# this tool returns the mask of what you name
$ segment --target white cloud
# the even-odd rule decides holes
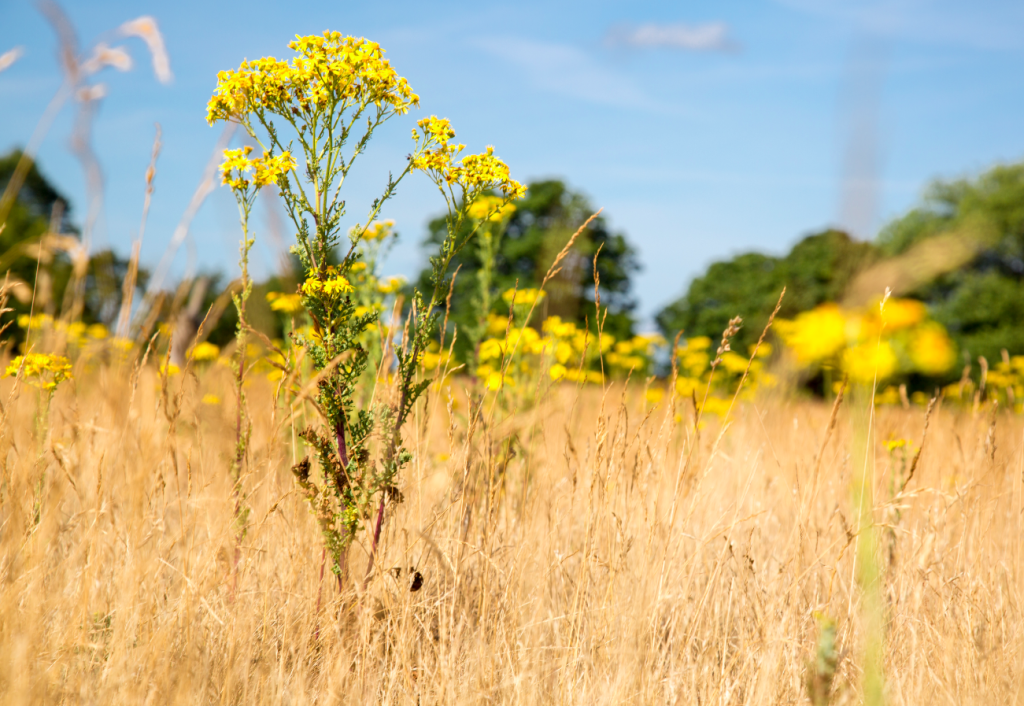
[[[611,28],[606,37],[606,42],[612,46],[623,46],[637,48],[665,48],[689,51],[736,51],[739,45],[730,38],[728,26],[723,21],[698,25],[691,25],[679,23],[661,25],[650,23],[637,26],[621,25]]]
[[[514,65],[538,88],[561,95],[575,97],[589,102],[620,107],[652,108],[652,102],[629,78],[614,69],[602,65],[584,51],[568,45],[510,37],[490,37],[476,40],[472,43],[482,50]]]

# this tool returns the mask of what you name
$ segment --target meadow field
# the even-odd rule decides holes
[[[995,167],[976,180],[936,186],[929,201],[882,231],[874,244],[833,228],[803,237],[786,256],[747,252],[716,263],[651,320],[641,321],[631,286],[640,265],[635,248],[586,197],[557,178],[520,182],[491,145],[469,152],[445,116],[408,117],[421,100],[374,41],[333,31],[294,38],[281,52],[208,76],[212,92],[189,110],[225,130],[156,268],[141,255],[164,137],[156,125],[138,230],[129,253],[94,247],[104,185],[89,141],[93,112],[108,90],[95,77],[133,65],[117,38],[144,41],[161,84],[172,79],[162,34],[152,16],[126,22],[82,52],[59,6],[41,3],[62,47],[63,83],[29,141],[0,161],[0,704],[867,704],[1024,704],[1024,312],[1023,165]],[[78,112],[74,148],[85,170],[88,212],[81,226],[36,162],[41,140],[66,102]],[[426,180],[440,211],[427,221],[419,276],[384,275],[382,264],[400,238],[388,204],[405,178]],[[198,262],[192,249],[185,271],[171,267],[200,208],[219,183],[238,206],[238,264]],[[349,203],[353,164],[392,119],[412,138],[395,162],[364,210]],[[257,242],[279,256],[275,271],[249,271]],[[0,55],[0,72],[21,59],[20,46]]]
[[[862,703],[865,644],[871,630],[855,558],[871,536],[884,618],[884,695],[889,704],[1021,704],[1024,667],[1021,543],[1024,419],[1011,413],[937,403],[924,434],[924,408],[881,407],[859,428],[857,401],[815,402],[775,390],[737,404],[727,425],[711,416],[696,428],[689,400],[651,405],[640,386],[539,383],[539,403],[519,409],[478,402],[471,415],[465,379],[431,391],[406,428],[413,460],[388,508],[376,568],[367,574],[366,534],[350,549],[342,581],[325,570],[324,548],[291,470],[302,450],[291,435],[302,422],[301,407],[282,404],[272,384],[256,378],[247,391],[253,430],[243,481],[251,509],[247,531],[239,541],[229,469],[235,452],[233,379],[226,367],[169,374],[130,358],[81,365],[47,405],[44,394],[11,378],[2,381],[0,531],[0,693],[3,703],[164,704],[234,703],[533,704],[808,704],[809,681],[835,667],[829,704]],[[861,460],[870,470],[872,534],[859,533],[854,483]]]

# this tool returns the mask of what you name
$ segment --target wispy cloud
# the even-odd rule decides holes
[[[652,100],[626,76],[612,68],[603,65],[592,56],[579,48],[563,44],[511,37],[487,37],[472,42],[478,48],[516,66],[535,87],[564,96],[569,96],[593,103],[623,107],[654,108]]]
[[[731,38],[728,26],[722,22],[714,22],[704,24],[692,25],[681,23],[661,24],[649,23],[636,26],[624,24],[613,26],[606,35],[606,42],[609,46],[639,48],[663,48],[699,52],[729,52],[739,50],[739,45]]]

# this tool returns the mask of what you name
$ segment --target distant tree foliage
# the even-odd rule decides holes
[[[551,314],[582,325],[586,322],[593,328],[595,318],[593,257],[600,247],[597,264],[601,305],[609,309],[603,330],[621,340],[633,334],[635,301],[631,289],[631,279],[639,269],[636,253],[624,234],[611,231],[604,217],[598,217],[579,237],[559,276],[547,285],[548,294],[533,323]],[[519,289],[537,287],[557,255],[580,225],[596,210],[583,195],[569,189],[562,181],[549,180],[529,184],[526,197],[518,202],[502,239],[497,258],[494,285],[496,308],[492,313],[507,315],[507,306],[499,294],[518,284]],[[480,258],[477,241],[471,238],[453,263],[452,268],[460,267],[453,292],[450,322],[461,328],[469,324],[475,314],[472,307]],[[445,234],[445,219],[437,218],[429,222],[425,248],[435,251]],[[419,276],[419,287],[426,287],[429,269],[424,269]],[[467,224],[464,234],[468,234],[472,226]]]
[[[55,250],[46,254],[37,262],[35,245],[50,231],[52,218],[59,213],[59,222],[52,225],[61,235],[77,237],[78,231],[72,223],[70,202],[49,182],[34,162],[28,172],[0,234],[0,283],[7,274],[11,281],[20,280],[25,286],[14,291],[18,296],[10,297],[7,306],[14,311],[5,315],[4,322],[28,313],[32,305],[31,293],[36,292],[35,312],[60,316],[72,273],[72,263],[65,251]],[[85,277],[82,322],[112,324],[118,313],[123,293],[122,289],[129,262],[108,249],[91,255]],[[18,149],[0,157],[0,194],[6,189],[22,154]],[[4,337],[18,338],[22,332],[16,327],[9,327]],[[149,275],[143,270],[138,273],[138,286],[144,287]],[[41,275],[37,283],[37,271]]]
[[[972,262],[921,287],[913,294],[929,304],[935,318],[946,326],[964,354],[973,362],[981,355],[991,362],[1000,360],[1003,348],[1012,353],[1024,353],[1024,163],[995,166],[976,178],[936,182],[928,190],[922,204],[889,224],[879,233],[878,244],[884,255],[899,255],[925,239],[953,231],[964,224],[984,224],[994,235]]]
[[[775,257],[758,253],[744,253],[729,260],[713,263],[704,275],[693,280],[686,293],[657,314],[656,321],[663,334],[670,340],[681,330],[688,337],[698,336],[719,337],[731,318],[740,315],[745,323],[734,341],[733,349],[744,353],[759,337],[783,287],[788,287],[779,316],[790,317],[824,302],[838,299],[856,272],[877,258],[877,252],[871,244],[856,241],[843,231],[829,230],[805,237],[785,257]]]

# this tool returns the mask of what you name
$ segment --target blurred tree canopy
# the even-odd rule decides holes
[[[870,244],[856,241],[843,231],[829,230],[803,238],[784,258],[755,253],[744,253],[729,260],[713,263],[704,275],[693,280],[685,294],[661,310],[655,319],[663,334],[670,340],[681,330],[687,337],[704,336],[717,340],[733,316],[742,316],[744,325],[734,340],[733,349],[743,353],[756,342],[762,331],[784,285],[788,289],[779,315],[787,318],[825,302],[837,300],[858,270],[874,261],[878,255],[875,247]]]
[[[945,325],[963,352],[973,360],[982,355],[992,362],[999,360],[1003,349],[1011,353],[1024,353],[1024,163],[996,166],[975,178],[936,182],[928,189],[921,205],[887,225],[878,235],[878,245],[885,256],[898,256],[930,238],[959,231],[984,230],[985,235],[977,247],[978,251],[970,263],[938,276],[910,293],[929,304],[934,317]]]
[[[681,329],[688,336],[704,335],[716,338],[733,315],[743,316],[745,326],[737,338],[737,350],[756,341],[783,285],[788,288],[780,315],[788,318],[824,302],[840,300],[857,273],[878,261],[905,255],[932,238],[953,236],[962,241],[970,254],[965,263],[950,267],[902,294],[926,302],[934,318],[945,326],[964,355],[973,361],[982,355],[991,362],[1000,361],[1003,349],[1014,355],[1024,352],[1024,163],[996,166],[975,178],[933,182],[919,206],[882,228],[875,243],[857,242],[841,231],[832,230],[807,237],[782,258],[749,252],[711,265],[705,274],[693,280],[684,295],[661,310],[655,319],[664,334],[670,338]]]
[[[572,251],[562,264],[562,272],[547,285],[548,295],[538,308],[538,320],[554,314],[583,326],[586,321],[593,329],[595,317],[593,259],[600,247],[597,262],[601,305],[609,309],[603,330],[619,339],[633,334],[635,301],[631,291],[631,279],[639,269],[636,253],[624,234],[611,231],[605,219],[599,215],[578,238]],[[509,309],[499,295],[517,285],[520,290],[538,287],[546,272],[572,235],[596,210],[582,194],[570,190],[562,181],[548,180],[529,184],[526,197],[518,202],[505,230],[496,259],[494,279],[495,308],[491,313],[507,315]],[[477,238],[471,238],[455,259],[451,268],[460,267],[453,291],[450,319],[460,330],[471,324],[475,315],[473,307],[481,256]],[[445,219],[440,217],[430,221],[424,245],[432,254],[437,250],[446,232]],[[429,290],[430,268],[425,268],[418,277],[417,285],[423,291]],[[468,235],[472,227],[467,221],[462,236]]]
[[[68,199],[59,192],[33,162],[0,232],[0,284],[6,275],[13,295],[6,306],[14,310],[4,316],[6,321],[28,313],[35,297],[35,312],[58,316],[64,310],[68,286],[74,270],[68,252],[57,243],[47,241],[48,234],[77,238],[79,233],[70,220],[71,209]],[[123,284],[128,268],[128,260],[108,249],[93,254],[89,259],[85,275],[83,308],[81,318],[86,323],[112,324],[120,308]],[[0,194],[7,188],[22,154],[18,149],[0,158]],[[16,327],[9,327],[5,336],[19,338],[22,332]],[[138,286],[143,287],[149,275],[141,269],[137,279]]]

